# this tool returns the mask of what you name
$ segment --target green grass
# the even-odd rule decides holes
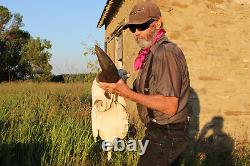
[[[138,154],[130,152],[116,152],[112,154],[112,159],[107,162],[107,154],[102,151],[100,147],[100,141],[94,144],[91,128],[91,121],[90,117],[91,109],[91,105],[90,90],[91,84],[87,83],[69,83],[65,84],[59,83],[43,83],[20,82],[16,83],[4,83],[0,84],[0,165],[8,165],[12,166],[19,165],[50,165],[54,166],[61,165],[109,165],[120,166],[124,165],[135,166],[138,159]],[[249,149],[242,147],[234,150],[235,165],[249,165]],[[188,155],[183,160],[183,166],[185,160],[192,161],[192,165],[202,165],[201,161],[195,157]],[[137,139],[142,139],[142,131],[134,137]],[[129,135],[126,139],[130,139]]]
[[[66,84],[58,83],[35,83],[30,82],[26,83],[0,83],[0,165],[61,165],[135,165],[137,158],[137,153],[129,153],[124,152],[118,153],[114,153],[111,160],[107,162],[107,154],[101,151],[100,144],[94,142],[91,129],[91,121],[90,117],[91,107],[91,103],[90,92],[91,84],[71,83]]]

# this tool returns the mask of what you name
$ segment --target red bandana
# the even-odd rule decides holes
[[[143,65],[145,59],[147,55],[150,51],[150,49],[159,39],[160,38],[166,33],[166,32],[163,28],[159,30],[153,39],[153,40],[150,46],[141,50],[140,51],[134,62],[134,69],[137,70],[141,69]]]

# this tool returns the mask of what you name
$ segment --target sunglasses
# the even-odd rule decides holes
[[[149,27],[155,20],[156,19],[151,19],[145,23],[141,24],[135,24],[129,25],[129,28],[132,33],[135,33],[136,29],[140,31],[143,31],[149,28]]]

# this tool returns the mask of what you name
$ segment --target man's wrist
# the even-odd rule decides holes
[[[136,99],[137,92],[134,91],[130,89],[128,93],[127,94],[126,98],[132,101],[137,102]]]

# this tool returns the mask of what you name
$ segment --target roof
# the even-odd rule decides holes
[[[105,24],[106,24],[112,15],[117,9],[119,5],[120,5],[123,0],[107,0],[106,4],[104,8],[101,16],[98,22],[97,27],[100,28]]]

